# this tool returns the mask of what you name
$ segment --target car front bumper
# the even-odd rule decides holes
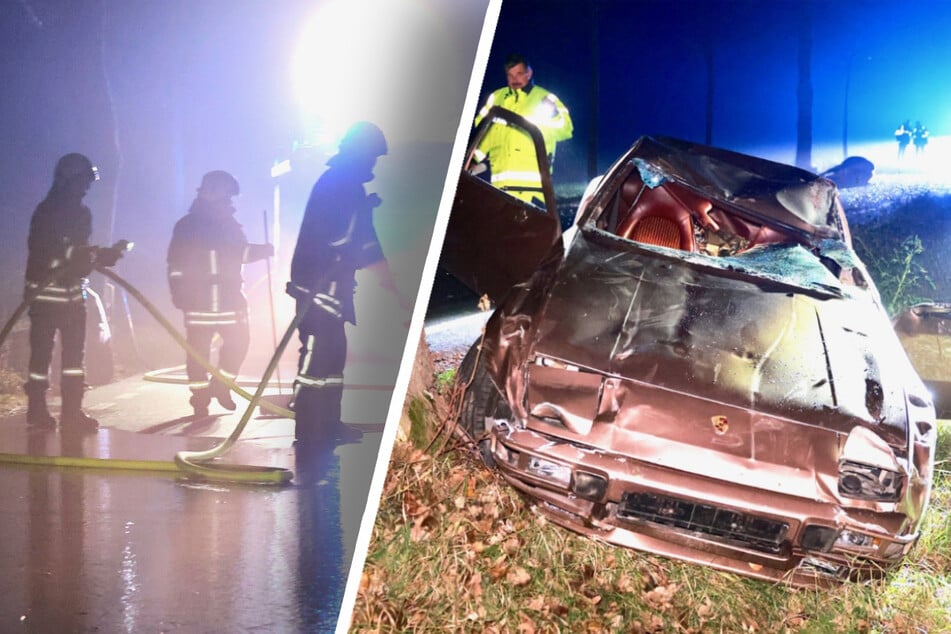
[[[491,451],[498,470],[507,482],[534,500],[538,508],[555,523],[579,533],[606,542],[761,579],[808,587],[823,586],[839,581],[873,578],[902,559],[917,538],[904,514],[842,507],[836,500],[810,499],[723,481],[579,445],[534,431],[501,424],[490,434]]]

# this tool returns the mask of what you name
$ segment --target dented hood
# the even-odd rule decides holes
[[[865,290],[839,287],[837,281],[807,250],[783,245],[751,251],[750,261],[761,263],[745,268],[740,256],[711,267],[700,258],[678,257],[658,248],[618,249],[606,239],[592,239],[589,232],[577,235],[559,272],[539,324],[533,352],[603,373],[730,405],[848,434],[857,423],[872,429],[896,448],[908,444],[904,388],[907,360],[888,346],[890,325]],[[769,274],[771,269],[787,271],[787,279]]]

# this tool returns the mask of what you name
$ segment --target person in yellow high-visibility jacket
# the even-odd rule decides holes
[[[524,57],[514,54],[508,57],[504,65],[507,79],[507,86],[492,92],[474,121],[477,127],[493,106],[499,106],[521,115],[539,127],[543,135],[550,166],[553,166],[556,143],[572,138],[573,126],[568,110],[557,96],[533,82],[533,70]],[[488,131],[476,150],[474,158],[481,165],[488,159],[492,184],[518,198],[531,202],[542,199],[541,178],[532,140],[527,133],[512,126],[497,124]]]

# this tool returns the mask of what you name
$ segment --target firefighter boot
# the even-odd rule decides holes
[[[61,425],[64,430],[73,432],[88,433],[94,433],[99,429],[98,421],[82,411],[81,406],[85,387],[81,377],[64,377],[61,386],[62,405],[61,412]]]
[[[295,385],[295,395],[292,400],[291,407],[295,414],[295,446],[309,446],[314,444],[319,440],[315,432],[316,426],[316,413],[314,391],[309,389],[298,389]]]
[[[230,411],[234,411],[236,408],[236,404],[232,398],[230,392],[230,388],[222,382],[212,379],[212,393],[215,398],[222,407]]]
[[[192,395],[189,402],[193,409],[195,417],[202,418],[207,417],[209,413],[210,393],[210,388],[201,388],[203,389],[193,390]]]
[[[336,444],[341,445],[356,443],[362,439],[363,433],[359,430],[341,421],[332,426],[330,431],[333,439]]]
[[[343,392],[342,385],[315,387],[299,389],[295,401],[295,432],[296,444],[305,446],[312,445],[332,446],[358,442],[362,437],[362,432],[346,424],[341,421],[341,404]]]
[[[362,432],[342,421],[342,410],[343,388],[342,383],[335,383],[317,389],[319,403],[318,407],[322,435],[331,440],[336,444],[340,445],[358,442],[362,437]]]
[[[28,401],[27,422],[32,428],[43,430],[51,430],[56,428],[56,420],[50,413],[48,409],[44,390],[27,390]]]

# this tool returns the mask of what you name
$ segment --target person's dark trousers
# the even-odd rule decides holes
[[[343,390],[343,372],[346,361],[347,347],[344,321],[317,306],[310,306],[298,329],[300,343],[298,366],[298,375],[295,381],[294,411],[296,420],[295,435],[298,440],[308,440],[321,435],[321,428],[334,428],[341,424],[341,409]]]
[[[83,359],[86,321],[86,308],[83,302],[60,303],[44,302],[34,302],[29,308],[30,326],[30,358],[28,366],[29,375],[24,386],[28,399],[27,421],[32,424],[47,427],[55,424],[47,409],[46,392],[49,386],[48,374],[51,363],[56,332],[60,331],[62,368],[61,391],[64,417],[81,407],[82,394],[84,387]]]
[[[246,314],[241,314],[234,324],[198,325],[186,323],[186,342],[209,363],[213,338],[216,333],[220,335],[222,341],[218,357],[218,367],[222,372],[232,378],[236,378],[247,353],[250,341],[249,329]],[[204,365],[190,355],[186,357],[186,372],[193,395],[191,402],[196,411],[202,407],[206,410],[212,396],[216,397],[227,409],[234,409],[227,386],[216,381],[209,382],[209,375]]]

